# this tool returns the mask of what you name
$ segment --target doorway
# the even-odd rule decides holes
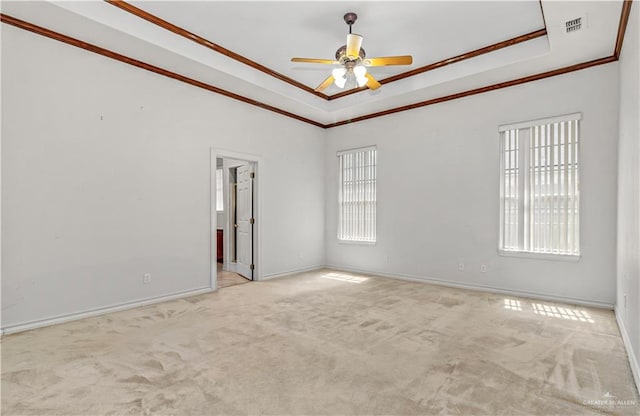
[[[234,154],[228,154],[212,150],[212,180],[216,188],[211,190],[216,199],[212,205],[215,209],[212,222],[215,226],[212,238],[212,288],[220,288],[249,282],[257,279],[257,226],[257,200],[256,171],[259,163],[254,159]]]

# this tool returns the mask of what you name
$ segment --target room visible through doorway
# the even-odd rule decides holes
[[[254,212],[254,191],[255,163],[231,158],[219,157],[216,161],[216,255],[217,287],[221,288],[249,282],[254,279],[253,227],[255,223]]]

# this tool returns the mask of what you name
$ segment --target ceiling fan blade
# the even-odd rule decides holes
[[[346,53],[347,56],[355,58],[359,57],[360,49],[362,44],[363,38],[362,36],[354,34],[347,34]]]
[[[408,65],[412,64],[412,56],[408,55],[402,56],[377,57],[367,58],[363,59],[363,65],[368,66],[376,66],[399,65]]]
[[[324,64],[339,64],[339,62],[334,60],[326,59],[306,58],[297,58],[295,57],[290,60],[293,62],[311,63]]]
[[[378,89],[381,85],[371,74],[367,73],[365,75],[367,78],[367,84],[366,84],[369,89],[374,90]]]
[[[317,87],[315,89],[316,92],[321,92],[324,90],[333,83],[335,79],[334,78],[331,74],[327,79],[326,79]]]

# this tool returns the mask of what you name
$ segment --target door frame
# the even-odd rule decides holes
[[[210,148],[210,155],[210,254],[210,289],[217,290],[217,221],[216,200],[217,158],[228,158],[240,160],[252,163],[254,167],[255,177],[253,183],[253,206],[255,222],[253,230],[253,237],[252,246],[254,262],[253,280],[256,281],[262,280],[262,224],[261,217],[262,207],[261,178],[260,171],[262,164],[262,157],[257,155],[232,151],[218,148]]]

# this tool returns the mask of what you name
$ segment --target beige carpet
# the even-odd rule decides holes
[[[382,414],[403,415],[426,414],[523,415],[639,414],[638,399],[613,312],[381,278],[373,278],[324,270],[291,277],[224,288],[218,292],[7,336],[2,339],[2,415],[108,415],[319,414]]]

